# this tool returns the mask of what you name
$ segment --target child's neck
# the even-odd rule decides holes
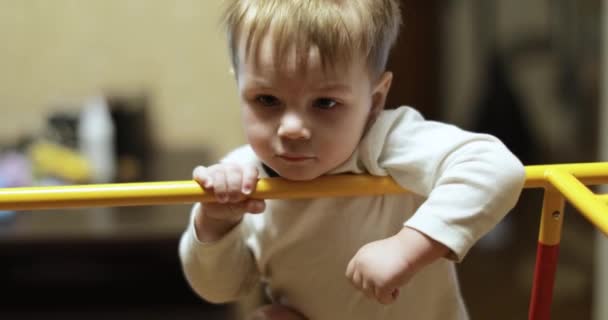
[[[264,163],[262,163],[263,170],[264,170],[269,177],[280,177],[280,175],[275,171]]]

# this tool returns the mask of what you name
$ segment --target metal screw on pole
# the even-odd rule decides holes
[[[558,210],[554,211],[552,214],[552,217],[556,220],[558,220],[559,219],[561,214],[560,211],[556,211]]]

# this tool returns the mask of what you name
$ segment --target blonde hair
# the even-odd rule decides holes
[[[295,48],[299,63],[307,63],[308,53],[311,48],[318,48],[323,68],[341,63],[349,63],[356,57],[365,57],[368,69],[373,77],[379,76],[385,69],[390,50],[397,38],[401,22],[401,16],[397,0],[226,0],[227,5],[224,15],[224,20],[233,67],[238,70],[239,47],[245,40],[244,57],[256,56],[263,38],[268,35],[273,39],[274,56],[278,64],[285,63],[288,50]]]

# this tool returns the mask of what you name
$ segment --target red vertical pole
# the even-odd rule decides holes
[[[536,264],[534,273],[529,312],[529,320],[549,320],[550,318],[553,291],[557,266],[560,239],[563,220],[564,198],[558,191],[552,188],[545,189],[536,258]]]

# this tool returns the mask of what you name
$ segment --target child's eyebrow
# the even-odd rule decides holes
[[[318,88],[318,90],[323,91],[336,91],[340,92],[349,93],[352,91],[350,86],[345,84],[339,83],[324,83],[326,84],[321,84]]]
[[[252,87],[264,89],[270,89],[274,88],[274,87],[271,82],[268,81],[262,78],[256,77],[252,77],[250,82],[249,82]]]

